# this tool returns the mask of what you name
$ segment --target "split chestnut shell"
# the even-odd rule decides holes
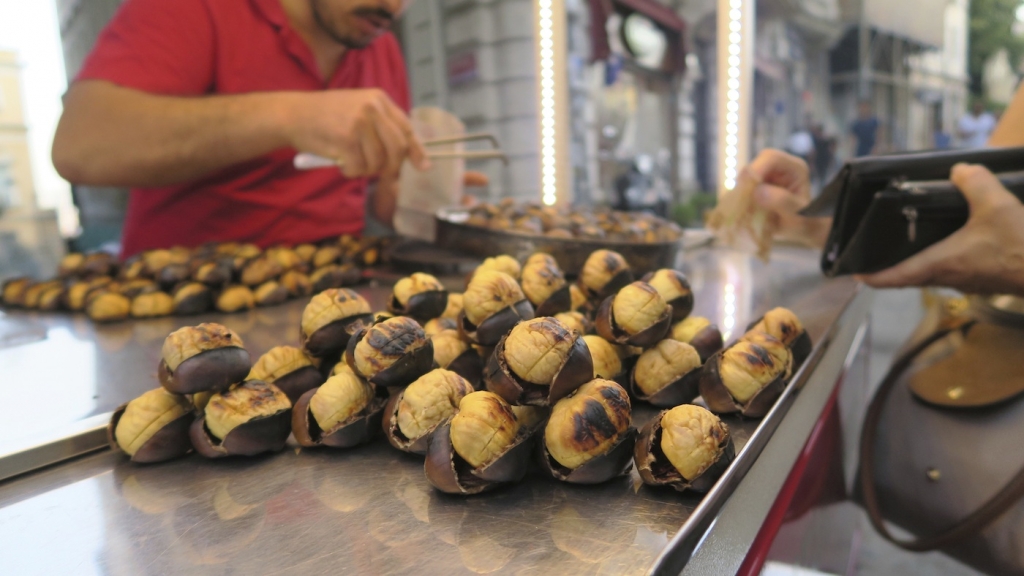
[[[378,386],[389,387],[403,387],[430,371],[433,364],[433,345],[419,324],[411,318],[398,316],[379,321],[370,326],[365,326],[353,335],[346,348],[344,360],[355,374]]]
[[[448,292],[436,278],[428,274],[422,273],[414,273],[408,277],[400,279],[395,285],[392,295],[388,303],[388,310],[396,315],[402,315],[411,317],[422,323],[441,316],[447,307],[448,303]]]
[[[713,355],[723,349],[724,341],[721,331],[706,318],[694,316],[690,316],[672,326],[670,333],[671,338],[691,345],[697,350],[702,362],[706,362]]]
[[[654,288],[642,282],[636,282],[625,287],[618,293],[605,299],[597,313],[595,323],[597,333],[609,341],[621,344],[646,348],[654,345],[665,337],[670,327],[672,318],[672,307],[666,304]],[[616,318],[617,303],[627,300],[635,300],[644,296],[650,296],[655,300],[652,304],[658,304],[657,300],[661,300],[662,308],[656,317],[634,321],[644,324],[627,329],[623,324],[627,319]],[[640,314],[645,310],[639,304],[633,307],[640,309]]]
[[[152,463],[165,461],[185,455],[192,450],[189,435],[189,427],[193,421],[194,415],[187,400],[159,388],[146,393],[129,403],[123,404],[114,411],[107,428],[108,443],[114,451],[124,453],[129,456],[132,462],[141,463]],[[117,430],[130,405],[135,409],[135,403],[143,403],[141,414],[135,415],[144,417],[148,421],[138,422],[135,427],[138,434],[150,434],[138,447],[122,446],[118,437]],[[157,430],[150,432],[149,428],[156,424],[170,413],[171,419],[161,424]],[[179,408],[175,410],[167,410],[168,406]]]
[[[794,370],[800,367],[810,354],[813,346],[811,338],[799,319],[791,310],[779,307],[768,311],[765,315],[751,323],[747,328],[747,332],[757,330],[768,334],[779,340],[791,350],[793,357],[793,364]]]
[[[383,412],[387,399],[383,389],[376,388],[376,394],[364,408],[347,419],[334,425],[329,429],[323,430],[310,410],[310,402],[319,388],[315,388],[304,393],[295,404],[292,413],[292,431],[297,442],[304,447],[328,446],[335,448],[349,448],[371,441],[380,431]]]
[[[768,412],[782,393],[791,374],[792,356],[782,344],[776,341],[775,356],[762,346],[749,342],[739,341],[713,356],[705,363],[700,376],[699,391],[710,411],[717,414],[739,413],[745,417],[760,418]],[[757,387],[756,391],[739,399],[732,390],[741,385],[748,388]],[[725,380],[735,378],[740,381],[731,385]],[[736,364],[732,366],[723,365],[731,362]],[[784,357],[779,356],[779,352],[784,352]]]
[[[320,358],[336,355],[345,349],[353,334],[372,320],[372,311],[368,302],[362,296],[351,290],[342,288],[332,289],[321,291],[312,298],[303,311],[300,329],[304,349],[312,356]]]
[[[190,427],[190,436],[193,446],[198,453],[208,458],[220,458],[230,456],[251,456],[267,452],[273,452],[282,450],[291,431],[291,404],[287,403],[287,408],[278,410],[270,414],[254,416],[246,421],[233,427],[221,438],[215,437],[207,422],[207,416],[219,395],[214,395]],[[248,381],[238,386],[249,388],[273,388],[273,386],[259,381]],[[224,394],[229,394],[237,390],[233,389]],[[276,394],[284,394],[277,390]]]
[[[238,336],[222,325],[210,323],[206,323],[193,327],[184,327],[170,334],[164,341],[161,361],[158,367],[158,378],[163,387],[175,394],[193,394],[198,392],[222,390],[245,379],[251,369],[251,359]]]
[[[630,390],[634,397],[661,408],[672,408],[692,401],[699,393],[699,384],[702,365],[695,349],[688,344],[669,339],[658,342],[658,345],[644,352],[637,360],[630,375]]]
[[[641,430],[635,446],[634,459],[639,475],[644,483],[653,486],[670,486],[678,491],[690,490],[701,493],[708,492],[735,457],[735,448],[727,426],[702,407],[691,405],[684,405],[661,412]],[[689,428],[681,434],[680,445],[674,447],[690,460],[689,465],[696,473],[690,472],[691,478],[684,477],[665,452],[666,443],[672,448],[673,437],[666,440],[663,424],[666,417],[671,412],[681,413],[680,424]]]
[[[422,455],[426,454],[430,437],[439,426],[453,416],[462,398],[474,391],[473,386],[465,379],[453,372],[436,368],[397,393],[391,395],[384,410],[382,427],[385,435],[392,446],[405,452]]]

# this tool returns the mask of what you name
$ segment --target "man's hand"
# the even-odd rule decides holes
[[[808,218],[800,216],[798,212],[810,202],[811,183],[808,165],[801,159],[776,149],[765,149],[741,171],[737,186],[753,186],[754,201],[762,208],[771,212],[777,234],[781,238],[798,241],[819,248],[824,246],[831,224],[831,218]]]
[[[317,92],[291,93],[288,138],[295,149],[338,160],[342,171],[347,177],[354,178],[384,175],[397,175],[404,161],[407,157],[417,169],[429,168],[429,160],[406,115],[381,89],[354,89]]]
[[[970,206],[970,219],[964,227],[946,239],[893,267],[877,273],[860,277],[863,282],[875,287],[946,286],[970,293],[986,294],[1001,293],[1024,295],[1024,204],[1004,188],[997,178],[982,166],[959,164],[952,169],[951,180],[962,191]]]

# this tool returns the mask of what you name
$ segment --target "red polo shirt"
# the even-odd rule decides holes
[[[183,96],[279,91],[342,89],[377,87],[385,91],[400,106],[408,111],[410,101],[405,68],[398,43],[389,33],[378,38],[364,49],[349,49],[326,86],[320,77],[312,50],[290,26],[278,0],[127,0],[102,34],[76,80],[97,79],[156,94]],[[177,245],[194,246],[210,241],[244,241],[266,246],[278,243],[297,244],[345,233],[360,233],[363,225],[367,179],[346,179],[335,169],[297,171],[291,166],[296,150],[283,149],[184,185],[131,190],[122,242],[122,256],[129,256],[143,250]]]

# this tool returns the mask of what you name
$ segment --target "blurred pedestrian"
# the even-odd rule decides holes
[[[867,101],[862,101],[858,103],[858,117],[850,126],[851,135],[855,142],[854,143],[855,156],[860,157],[874,154],[878,143],[881,124],[879,120],[874,114],[871,104]]]
[[[809,131],[805,126],[801,126],[794,131],[790,136],[787,141],[786,149],[792,154],[808,162],[812,160],[814,155],[815,147],[814,139]]]
[[[983,148],[987,145],[989,138],[997,123],[995,116],[986,110],[984,103],[981,99],[975,99],[972,105],[972,110],[966,114],[960,119],[958,128],[962,147],[966,149]]]

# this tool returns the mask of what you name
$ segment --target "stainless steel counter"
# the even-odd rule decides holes
[[[367,574],[554,573],[637,574],[656,567],[674,573],[693,556],[715,554],[701,538],[724,524],[743,521],[744,511],[728,512],[730,494],[753,484],[745,477],[752,466],[770,466],[755,491],[771,501],[792,463],[784,456],[767,463],[757,458],[761,452],[803,446],[810,428],[788,424],[818,417],[820,394],[827,396],[842,372],[844,359],[866,314],[865,297],[850,280],[824,280],[818,273],[815,253],[780,249],[769,266],[733,251],[703,250],[682,255],[697,298],[695,313],[709,317],[734,336],[767,309],[779,305],[790,307],[803,319],[817,347],[774,412],[760,422],[727,418],[740,453],[734,470],[707,499],[641,486],[636,475],[595,487],[570,486],[533,475],[516,487],[463,500],[435,493],[423,479],[422,459],[395,452],[384,440],[350,451],[298,450],[247,460],[207,461],[195,456],[154,466],[134,466],[106,450],[0,483],[0,572],[5,574],[100,573],[346,573]],[[153,386],[162,337],[178,326],[216,320],[239,332],[254,358],[276,344],[297,343],[302,301],[278,307],[239,315],[153,320],[98,327],[81,318],[15,312],[0,317],[0,377],[5,391],[17,399],[0,406],[0,437],[27,445],[37,436],[109,410]],[[387,288],[362,288],[375,307],[383,305]],[[652,416],[654,409],[638,408],[633,416],[639,426]],[[761,526],[756,509],[748,522]]]

